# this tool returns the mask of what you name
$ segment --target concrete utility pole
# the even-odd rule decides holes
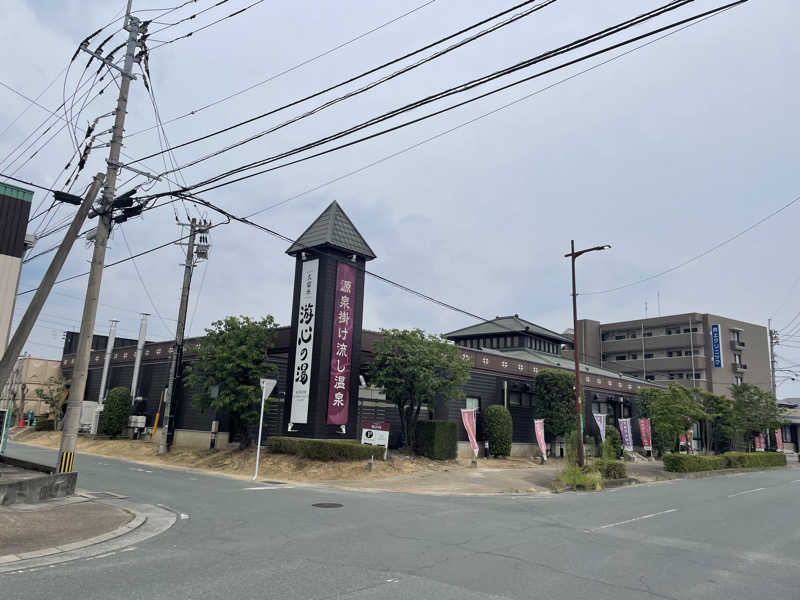
[[[776,398],[776,359],[774,350],[774,346],[779,344],[778,333],[777,331],[772,329],[771,324],[771,319],[768,319],[768,327],[769,341],[771,365],[771,389],[773,394]]]
[[[87,380],[90,355],[108,238],[112,221],[112,210],[122,144],[128,96],[131,81],[134,77],[132,71],[139,32],[140,20],[131,16],[131,0],[128,1],[124,27],[129,33],[116,108],[105,181],[101,204],[98,210],[98,223],[86,294],[76,357],[59,453],[58,466],[59,472],[71,472],[80,421],[81,403],[84,397]],[[94,56],[86,47],[81,48]]]
[[[14,333],[12,338],[0,361],[0,391],[8,381],[17,360],[44,305],[54,284],[92,205],[96,198],[103,180],[103,173],[98,173],[95,177],[75,216],[31,301]]]
[[[165,395],[165,401],[159,450],[159,455],[168,452],[168,442],[171,414],[171,407],[176,379],[180,376],[180,368],[183,354],[184,332],[192,274],[194,266],[194,253],[195,237],[197,229],[196,220],[192,219],[190,223],[190,233],[187,248],[186,259],[176,335],[170,362],[169,378]]]
[[[131,389],[132,405],[135,401],[138,390],[139,373],[146,339],[147,321],[148,313],[141,313],[141,319],[135,360],[132,378]]]

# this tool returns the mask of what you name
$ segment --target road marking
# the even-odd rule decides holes
[[[761,487],[763,488],[758,488],[744,491],[729,495],[728,494],[728,498],[731,498],[742,495],[757,492],[766,489],[766,488]]]
[[[190,517],[191,516],[185,513],[180,513],[180,519],[183,520],[188,520]]]
[[[796,480],[794,480],[790,483],[800,483],[800,479]]]
[[[259,490],[265,490],[282,489],[286,489],[285,486],[260,486],[258,487],[252,487],[242,488],[242,491]]]
[[[109,557],[114,555],[118,553],[115,551],[114,551],[94,556],[86,558],[85,560],[88,561]]]
[[[663,511],[659,512],[645,515],[626,520],[619,522],[608,524],[589,530],[590,531],[600,530],[621,525],[628,524],[634,522],[651,518],[662,515],[673,513],[679,509],[670,509]]]

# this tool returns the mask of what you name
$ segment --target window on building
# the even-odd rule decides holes
[[[673,352],[672,351],[668,351],[667,353],[667,357],[671,357],[673,356]]]
[[[651,332],[646,332],[643,334],[645,338],[646,337],[652,337],[653,333],[650,331]]]
[[[734,379],[736,385],[741,385],[743,382],[743,376],[739,375],[735,375]]]
[[[491,338],[491,348],[497,348],[498,346],[498,342],[497,338]]]
[[[675,378],[675,374],[671,373],[668,374],[668,379],[670,380],[674,380]]]
[[[684,350],[683,352],[684,356],[692,356],[693,352],[691,349],[689,350]]]
[[[694,374],[695,379],[701,379],[701,372],[695,372],[695,376]]]
[[[672,334],[672,330],[671,329],[667,329],[666,332],[667,335],[671,335]]]
[[[741,353],[733,353],[733,356],[734,364],[739,365],[741,364]]]
[[[644,356],[645,359],[650,359],[654,358],[654,354],[652,353],[645,353]]]
[[[692,330],[690,331],[694,332],[698,332],[698,328],[696,327],[694,327],[690,329]]]
[[[625,339],[625,335],[616,335],[615,338],[615,340],[621,340]]]
[[[638,354],[636,353],[631,353],[630,355],[630,359],[632,360],[636,360],[638,358]]]
[[[627,404],[623,403],[621,407],[622,418],[630,418],[631,416],[631,408],[629,404]]]
[[[647,374],[646,379],[650,381],[654,381],[655,380],[655,376],[653,375],[648,375]]]
[[[534,405],[533,394],[525,392],[523,392],[522,395],[522,405],[525,407],[533,407]]]
[[[630,338],[635,339],[637,338],[637,332],[633,332],[630,334]]]
[[[473,409],[480,410],[480,399],[476,397],[466,397],[466,409]]]
[[[615,359],[615,360],[619,361],[626,360],[626,355],[622,354],[624,355],[617,355]],[[577,431],[577,428],[576,429]]]
[[[519,345],[519,337],[517,336],[513,336],[513,342],[512,340],[513,347],[518,347]]]
[[[521,397],[521,393],[517,391],[512,391],[508,393],[509,405],[512,406],[521,406],[522,404]]]
[[[782,441],[785,443],[794,443],[795,441],[792,436],[792,427],[788,425],[782,425]]]

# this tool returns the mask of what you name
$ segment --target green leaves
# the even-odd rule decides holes
[[[782,424],[784,417],[784,410],[777,405],[775,397],[769,392],[763,390],[752,384],[744,383],[731,386],[731,392],[733,400],[734,420],[734,426],[737,436],[742,438],[749,445],[754,433],[769,431],[777,428]]]
[[[268,352],[272,345],[276,324],[272,316],[268,315],[258,321],[244,316],[237,317],[231,316],[211,324],[185,379],[194,388],[193,403],[202,410],[212,409],[216,412],[227,412],[233,417],[246,424],[258,422],[261,394],[259,379],[263,377],[275,376],[277,369],[269,362]],[[215,387],[218,391],[215,397],[211,392]]]
[[[667,450],[677,449],[680,435],[688,431],[696,423],[708,416],[700,403],[695,391],[679,386],[671,385],[667,390],[652,388],[644,389],[641,393],[643,416],[651,419],[652,435],[652,440],[654,448],[657,452],[662,453]]]
[[[425,405],[439,413],[446,409],[448,401],[464,397],[462,388],[469,376],[470,366],[461,356],[459,349],[439,336],[428,335],[420,329],[408,330],[382,329],[383,338],[373,349],[374,357],[370,367],[370,383],[384,389],[387,396],[398,408],[403,426],[403,432],[406,445],[412,446],[416,422],[421,406]]]
[[[115,436],[120,435],[127,426],[131,407],[131,398],[128,388],[122,387],[116,387],[109,391],[100,417],[99,426],[100,433],[104,435]]]
[[[544,419],[545,432],[552,437],[563,436],[576,427],[574,379],[574,374],[565,371],[548,369],[539,371],[533,382],[534,408],[535,417]]]

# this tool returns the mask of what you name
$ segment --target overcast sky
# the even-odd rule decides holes
[[[514,313],[559,332],[571,326],[569,262],[563,257],[573,237],[579,247],[610,243],[614,248],[579,259],[578,288],[584,292],[612,289],[673,267],[762,219],[800,194],[797,172],[800,45],[794,29],[800,18],[797,0],[753,0],[370,168],[258,215],[256,221],[294,238],[333,200],[338,201],[377,254],[369,269],[485,318]],[[150,53],[150,67],[157,106],[164,121],[201,107],[297,65],[421,5],[424,1],[262,2],[239,15]],[[182,171],[181,178],[190,183],[333,132],[429,94],[531,57],[660,5],[651,1],[586,2],[561,1],[373,90],[252,143]],[[766,325],[769,316],[783,329],[800,308],[797,253],[799,202],[729,244],[670,274],[614,292],[579,297],[579,316],[605,321],[631,319],[660,313],[709,312]],[[436,0],[403,18],[329,54],[218,105],[164,126],[174,145],[317,91],[510,7],[511,1]],[[33,99],[55,81],[37,102],[53,110],[74,93],[88,57],[78,56],[65,79],[61,74],[81,39],[122,13],[124,0],[2,0],[2,82]],[[224,315],[273,315],[281,325],[290,321],[293,260],[285,254],[287,243],[235,222],[212,231],[210,259],[196,270],[189,309],[191,336]],[[343,175],[556,82],[604,59],[600,56],[378,139],[210,192],[204,197],[238,215],[248,214]],[[152,313],[148,339],[169,339],[174,333],[182,272],[182,251],[175,245],[135,260],[155,306],[149,300],[131,261],[105,270],[96,331],[106,332],[109,318],[120,319],[120,335],[136,337],[139,311]],[[368,278],[365,301],[364,328],[419,327],[438,334],[470,324],[474,320]],[[58,357],[63,329],[78,327],[86,278],[57,285],[25,350],[37,356]],[[65,177],[56,180],[74,149],[66,128],[23,166],[37,145],[22,153],[30,141],[0,163],[0,171],[61,190]],[[122,225],[133,253],[178,238],[177,217],[205,215],[216,223],[221,217],[203,208],[172,203]],[[4,88],[0,91],[0,159],[12,152],[49,114]],[[174,152],[181,165],[315,106],[314,101]],[[126,133],[154,126],[154,109],[140,77],[132,83]],[[251,0],[234,0],[152,37],[166,41],[251,4]],[[114,108],[115,84],[96,100],[70,113],[81,138],[89,121]],[[618,41],[718,5],[700,0],[613,39]],[[543,64],[389,122],[399,123],[543,69]],[[137,158],[160,149],[156,128],[124,140],[125,156]],[[86,271],[92,249],[79,240],[61,273],[66,276]],[[37,286],[50,255],[25,264],[19,291]],[[81,193],[94,173],[103,169],[107,149],[97,149],[72,192]],[[800,344],[787,339],[778,351],[784,365],[800,364]],[[163,17],[168,24],[212,5],[211,0],[201,0]],[[130,255],[119,228],[113,234],[107,262]],[[169,7],[163,0],[134,0],[134,10]],[[139,166],[152,173],[166,170],[159,156]],[[778,396],[800,395],[800,385],[787,381]],[[58,243],[59,235],[40,240],[34,253]],[[72,211],[62,207],[45,230],[67,218]],[[122,24],[117,22],[92,41],[92,47]],[[15,315],[20,316],[32,294],[20,297]],[[32,207],[50,200],[37,189]],[[121,31],[105,50],[125,41]],[[81,81],[94,76],[96,62]],[[111,127],[106,117],[97,130]]]

